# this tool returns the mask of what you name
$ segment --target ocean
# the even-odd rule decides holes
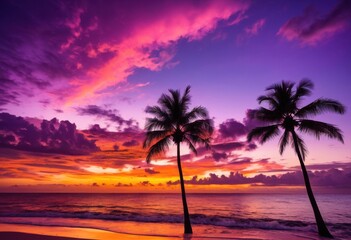
[[[131,194],[61,193],[1,193],[0,198],[0,223],[14,223],[38,225],[48,225],[86,227],[91,227],[113,231],[121,231],[119,222],[135,222],[140,226],[149,223],[175,223],[179,224],[183,222],[181,194],[163,194],[135,193]],[[317,234],[317,230],[312,209],[306,194],[188,194],[187,197],[189,209],[193,226],[201,225],[214,228],[218,227],[228,229],[256,229],[311,232]],[[316,194],[316,199],[329,229],[337,239],[351,239],[351,195],[345,194]],[[182,232],[184,230],[180,227],[176,231]]]

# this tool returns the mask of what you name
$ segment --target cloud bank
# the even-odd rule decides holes
[[[280,175],[275,175],[269,176],[262,174],[257,175],[253,177],[247,177],[242,174],[238,172],[230,172],[229,176],[221,175],[217,175],[214,173],[210,173],[209,177],[199,178],[198,176],[194,176],[189,180],[184,181],[186,184],[199,185],[209,185],[213,184],[222,185],[231,185],[248,184],[256,186],[303,186],[304,184],[303,176],[301,171],[294,172],[288,172],[284,174]],[[351,174],[351,168],[346,168],[341,170],[337,169],[332,169],[320,171],[309,172],[309,175],[312,186],[336,187],[345,188],[350,188]],[[175,185],[179,184],[179,180],[175,181],[168,181],[166,185]]]
[[[37,152],[56,153],[60,154],[77,155],[87,154],[98,151],[100,150],[93,140],[89,140],[81,133],[77,131],[75,124],[68,121],[60,121],[55,118],[49,121],[47,120],[42,120],[39,128],[22,117],[18,117],[7,113],[0,113],[0,147],[11,148],[28,151]]]

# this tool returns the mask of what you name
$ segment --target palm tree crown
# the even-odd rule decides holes
[[[262,122],[272,123],[272,125],[254,128],[248,135],[248,140],[250,141],[255,138],[262,144],[274,137],[280,135],[280,127],[284,131],[279,143],[279,150],[281,155],[284,152],[285,148],[289,142],[292,142],[292,138],[291,133],[297,129],[301,132],[306,133],[310,133],[319,139],[321,135],[336,139],[343,142],[343,138],[341,130],[334,125],[306,118],[317,115],[327,111],[334,112],[341,114],[345,113],[345,107],[337,101],[325,98],[320,98],[303,107],[299,107],[304,96],[309,96],[314,86],[310,80],[304,79],[294,88],[295,84],[293,83],[284,81],[280,84],[275,84],[265,89],[267,90],[268,94],[258,97],[258,101],[260,104],[264,102],[268,102],[268,108],[260,107],[256,112],[255,117]],[[297,143],[303,159],[304,161],[307,151],[307,149],[303,140],[297,135]]]
[[[282,84],[275,84],[265,89],[268,94],[258,97],[258,103],[267,102],[269,108],[261,107],[256,111],[255,116],[258,120],[272,124],[266,126],[258,127],[251,130],[248,135],[248,142],[255,138],[262,144],[274,137],[279,135],[281,128],[284,132],[279,142],[279,150],[282,155],[287,144],[291,143],[298,157],[301,167],[308,196],[310,200],[314,213],[318,228],[318,232],[322,236],[333,238],[328,230],[320,212],[311,187],[307,171],[304,162],[307,151],[305,143],[296,133],[295,129],[301,132],[313,134],[318,139],[323,135],[343,142],[343,138],[341,130],[334,125],[318,121],[307,119],[309,117],[317,115],[327,111],[335,112],[341,114],[345,113],[345,107],[337,101],[330,99],[320,98],[303,107],[299,107],[304,96],[309,96],[313,88],[313,84],[309,79],[302,80],[294,89],[295,83],[282,81]]]
[[[209,147],[210,138],[213,132],[213,123],[211,119],[209,119],[207,110],[204,107],[198,106],[189,111],[188,112],[191,98],[189,94],[190,92],[190,86],[188,86],[182,96],[178,90],[169,90],[170,95],[163,94],[158,101],[159,105],[145,108],[147,113],[154,115],[154,118],[146,118],[146,137],[144,143],[144,148],[150,147],[147,154],[146,161],[149,163],[152,157],[165,151],[168,149],[173,140],[177,147],[177,163],[180,179],[184,216],[184,233],[191,234],[192,230],[187,203],[183,176],[180,158],[180,143],[184,142],[187,144],[192,152],[197,153],[195,145],[199,143]]]
[[[148,106],[145,111],[150,114],[154,115],[154,118],[146,118],[146,137],[144,143],[144,148],[150,147],[146,158],[147,162],[150,162],[151,158],[156,155],[168,150],[169,146],[173,141],[175,144],[183,142],[187,144],[192,152],[197,153],[195,146],[197,144],[203,144],[207,147],[209,147],[210,136],[213,134],[213,121],[209,118],[207,110],[203,107],[199,106],[194,108],[188,112],[191,99],[190,94],[190,86],[188,86],[182,97],[178,90],[169,90],[170,95],[163,94],[158,101],[159,105],[155,106]]]

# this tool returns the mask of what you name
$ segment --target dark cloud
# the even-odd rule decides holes
[[[243,184],[249,184],[257,186],[303,186],[304,184],[303,176],[301,171],[296,171],[294,172],[288,172],[284,174],[280,175],[275,175],[269,176],[262,174],[257,175],[253,177],[247,177],[240,173],[236,172],[237,173],[231,172],[229,176],[223,175],[219,176],[213,173],[210,174],[209,177],[202,178],[198,178],[198,176],[194,176],[189,180],[184,181],[186,184],[201,185],[206,185],[217,184],[221,185],[226,184],[232,185]],[[340,170],[338,169],[329,169],[329,170],[309,172],[310,181],[313,186],[333,187],[340,188],[350,188],[351,176],[351,167]],[[175,185],[179,184],[179,180],[173,182],[168,180],[167,185]]]
[[[251,151],[257,148],[256,144],[252,143],[249,143],[245,141],[228,141],[230,142],[215,143],[211,144],[211,148],[212,152],[211,154],[212,158],[216,161],[228,160],[230,156],[232,151]],[[208,151],[209,150],[204,147],[199,147],[197,150],[197,156],[205,156]],[[183,160],[188,160],[192,158],[194,156],[191,154],[186,154],[181,156]]]
[[[234,165],[238,165],[252,163],[252,158],[245,157],[243,158],[236,158],[231,160],[228,164]]]
[[[233,119],[228,119],[224,122],[219,125],[219,129],[218,130],[219,134],[219,138],[218,140],[224,139],[225,140],[227,139],[236,140],[241,137],[246,136],[247,133],[252,129],[258,126],[262,125],[262,123],[255,119],[255,114],[256,110],[249,109],[246,111],[246,115],[242,123]]]
[[[19,105],[19,101],[18,98],[19,94],[17,90],[16,91],[17,85],[17,84],[14,80],[10,79],[9,78],[6,73],[3,72],[1,68],[1,61],[0,64],[0,106],[1,106],[9,104]],[[1,110],[5,110],[4,108]]]
[[[222,159],[227,159],[228,156],[227,155],[225,152],[220,153],[218,152],[213,151],[212,156],[213,159],[217,162],[221,160]]]
[[[211,145],[212,149],[216,151],[220,151],[227,152],[237,150],[243,150],[247,149],[247,147],[251,144],[247,142],[225,142],[227,143],[223,143],[215,144]],[[249,148],[251,148],[250,146]]]
[[[49,0],[39,0],[35,3],[17,1],[9,1],[5,0],[0,2],[0,35],[2,36],[0,40],[0,76],[8,80],[12,80],[23,90],[32,88],[45,89],[51,87],[53,82],[63,81],[61,80],[74,77],[85,76],[87,69],[93,69],[100,66],[114,55],[105,52],[94,57],[89,56],[88,50],[92,49],[92,43],[96,49],[98,44],[112,38],[111,34],[117,39],[118,34],[112,33],[105,28],[110,27],[111,19],[114,16],[113,11],[102,11],[102,4],[91,1],[79,2],[81,1],[68,1],[60,2]],[[97,30],[99,22],[105,22],[99,30],[107,32],[103,34]],[[63,96],[66,92],[60,91],[54,93]],[[113,4],[116,10],[118,4]]]
[[[288,21],[282,26],[277,34],[285,38],[290,41],[293,40],[298,40],[305,44],[312,45],[334,35],[339,32],[343,31],[349,27],[351,18],[351,2],[348,0],[343,0],[330,12],[324,16],[320,16],[320,14],[311,6],[305,9],[303,15],[299,16],[293,18]]]
[[[247,131],[253,130],[252,129],[263,125],[264,123],[261,121],[257,120],[257,117],[256,119],[255,115],[257,111],[258,110],[252,109],[247,109],[246,112],[244,120],[243,118],[243,123],[245,126]]]
[[[0,87],[0,105],[11,103],[19,103],[19,99],[21,95],[28,96],[28,92],[32,92],[36,89],[42,90],[51,86],[51,83],[45,79],[57,80],[61,77],[69,75],[76,69],[75,64],[65,61],[67,54],[61,54],[60,47],[67,40],[67,36],[70,34],[69,27],[63,23],[59,24],[58,19],[67,19],[75,10],[63,7],[53,1],[39,1],[34,4],[27,2],[5,0],[0,3],[0,37],[0,74],[1,82],[7,81],[8,88]],[[3,90],[5,94],[2,94]]]
[[[242,123],[233,119],[228,119],[219,125],[217,138],[214,139],[214,143],[211,145],[213,150],[212,156],[215,161],[219,161],[221,159],[227,159],[229,152],[237,150],[251,151],[257,148],[257,145],[254,143],[250,143],[243,141],[237,141],[241,138],[246,138],[247,133],[252,129],[258,126],[262,125],[262,123],[255,120],[255,114],[256,110],[248,109]]]
[[[94,184],[93,182],[91,186],[94,187],[99,187],[99,183],[98,185],[95,181]]]
[[[105,109],[96,105],[89,105],[85,107],[80,107],[76,108],[78,114],[83,115],[89,115],[99,117],[97,118],[102,118],[113,123],[117,124],[118,130],[122,127],[129,127],[136,126],[137,122],[136,121],[132,119],[126,120],[120,116],[117,110]]]
[[[34,125],[23,118],[6,113],[0,113],[0,131],[2,132],[0,135],[0,147],[13,148],[27,151],[64,154],[75,155],[88,154],[99,150],[94,141],[86,139],[85,136],[77,131],[76,125],[67,121],[59,121],[55,118],[49,121],[47,120],[43,120],[39,128]]]
[[[155,170],[152,168],[146,168],[143,170],[147,173],[152,174],[157,174],[161,172]]]
[[[114,152],[118,152],[120,153],[128,151],[128,148],[122,149],[120,148],[125,142],[129,142],[133,140],[139,142],[139,143],[143,141],[145,136],[143,131],[139,128],[131,130],[129,129],[125,129],[122,131],[114,131],[114,132],[106,130],[108,129],[102,128],[101,128],[99,124],[95,124],[91,126],[89,130],[82,130],[83,133],[87,135],[90,139],[100,141],[106,141],[114,143],[111,150],[104,150],[107,151]]]
[[[115,151],[119,151],[119,146],[116,144],[113,145],[113,150]]]
[[[333,163],[319,164],[310,164],[306,167],[310,170],[326,170],[334,168],[337,169],[344,169],[350,167],[350,163],[344,162],[331,162]],[[300,168],[300,166],[296,166],[291,168],[291,169],[295,170],[299,170]]]
[[[139,142],[133,139],[132,140],[124,142],[123,145],[123,146],[128,147],[138,146],[139,144]]]
[[[14,135],[10,135],[0,134],[0,146],[3,146],[8,147],[12,145],[13,144],[15,144],[16,140],[15,136]]]
[[[257,147],[258,146],[254,143],[248,143],[246,146],[245,150],[247,151],[251,151],[256,149]]]
[[[131,187],[134,185],[132,183],[126,184],[124,184],[120,182],[119,181],[116,185],[115,183],[115,187]]]
[[[93,124],[95,125],[91,125],[89,129],[89,131],[91,134],[98,135],[103,135],[107,133],[107,130],[105,128],[101,128],[99,124]]]
[[[219,129],[218,130],[221,135],[222,138],[230,138],[234,140],[246,134],[247,132],[245,125],[233,119],[229,119],[219,125]]]
[[[154,186],[154,184],[153,184],[148,181],[143,181],[139,183],[139,185],[144,186]]]

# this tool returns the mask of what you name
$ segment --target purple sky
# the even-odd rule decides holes
[[[245,141],[246,130],[240,129],[240,124],[245,124],[246,112],[259,106],[255,98],[264,93],[265,87],[282,80],[299,81],[304,78],[310,78],[316,85],[313,94],[305,103],[320,97],[333,98],[343,103],[348,111],[342,116],[330,114],[319,116],[319,120],[336,124],[344,133],[345,144],[326,139],[317,142],[311,137],[305,137],[310,151],[308,160],[316,164],[351,163],[350,91],[351,87],[351,1],[311,0],[305,1],[113,1],[0,1],[0,111],[24,118],[38,127],[42,120],[55,118],[70,121],[65,125],[72,131],[89,129],[95,123],[98,131],[103,128],[111,132],[122,132],[128,129],[141,130],[146,116],[144,112],[146,105],[154,105],[159,97],[169,89],[183,89],[190,84],[193,105],[204,105],[214,119],[217,130],[225,135],[225,125],[233,138],[225,141]],[[279,156],[276,139],[251,151],[238,153],[243,158],[257,159],[270,158],[291,167],[297,166],[294,153],[289,149],[284,156]],[[71,153],[81,146],[85,146],[87,150],[102,148],[108,143],[101,141],[95,147],[86,139],[79,139],[71,149],[63,146],[53,152],[64,151]],[[120,146],[129,147],[138,146],[141,139],[127,139]],[[235,153],[219,152],[215,158]],[[36,151],[53,151],[38,146]],[[75,130],[70,124],[76,123]]]

